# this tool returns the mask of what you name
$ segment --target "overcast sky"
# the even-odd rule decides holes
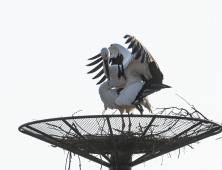
[[[93,75],[86,74],[91,68],[84,66],[89,63],[87,59],[99,53],[102,48],[114,43],[124,44],[123,35],[128,34],[135,36],[150,52],[158,63],[164,75],[164,83],[173,87],[169,90],[164,90],[150,96],[150,101],[154,107],[181,106],[185,103],[174,94],[178,94],[195,106],[202,113],[211,120],[222,123],[221,102],[222,93],[221,68],[222,58],[222,0],[211,0],[161,1],[157,0],[149,1],[115,1],[100,1],[96,0],[90,1],[59,1],[55,0],[21,1],[6,0],[0,2],[0,104],[0,112],[2,116],[1,129],[1,160],[0,169],[46,170],[50,169],[57,170],[64,170],[66,155],[62,149],[54,148],[44,142],[23,134],[17,130],[20,125],[30,121],[65,116],[70,116],[76,111],[83,110],[76,115],[101,115],[103,108],[98,92],[97,80],[92,80]],[[193,144],[194,150],[188,148],[178,156],[178,151],[171,152],[171,158],[165,155],[135,167],[132,170],[146,169],[165,170],[184,170],[197,168],[204,170],[218,170],[222,167],[221,162],[222,140],[217,140],[222,134],[202,140],[199,144]],[[82,170],[100,169],[99,165],[82,158]],[[78,158],[76,155],[73,159],[71,169],[79,169]]]

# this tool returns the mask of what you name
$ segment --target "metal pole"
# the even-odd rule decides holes
[[[126,159],[128,155],[121,155],[120,153],[119,158],[119,162],[116,162],[115,154],[111,154],[111,158],[110,156],[111,161],[112,161],[115,163],[110,165],[112,166],[108,169],[111,170],[132,170],[131,166],[129,166],[129,162],[130,164],[132,161],[132,156],[130,159],[127,165],[126,163],[125,165],[125,159]]]

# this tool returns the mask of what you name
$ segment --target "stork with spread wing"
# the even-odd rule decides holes
[[[137,109],[138,108],[142,108],[141,105],[142,104],[151,111],[151,106],[148,100],[147,96],[151,94],[164,88],[169,88],[171,87],[163,84],[162,85],[163,75],[160,70],[158,65],[152,56],[149,52],[134,36],[127,35],[123,38],[127,38],[126,43],[130,43],[127,49],[119,44],[113,44],[108,48],[102,48],[101,53],[89,59],[90,60],[96,60],[86,66],[90,66],[98,64],[95,68],[87,73],[92,73],[96,71],[100,68],[102,69],[93,79],[97,78],[104,74],[103,78],[96,84],[100,84],[105,81],[106,78],[108,78],[108,82],[103,83],[100,87],[100,89],[107,89],[111,90],[113,87],[117,87],[116,92],[118,95],[112,101],[109,97],[99,90],[100,96],[106,107],[115,108],[119,107],[111,107],[110,102],[114,105],[120,106],[123,108],[127,106],[135,105]],[[112,86],[109,86],[109,81],[114,79],[117,84],[112,83]],[[118,82],[121,76],[125,77],[125,81]],[[132,47],[132,53],[128,49]],[[108,86],[105,88],[101,87]],[[142,113],[140,109],[138,110]]]

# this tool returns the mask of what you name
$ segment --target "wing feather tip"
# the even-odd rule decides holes
[[[105,74],[96,85],[98,85],[105,81],[106,77]]]
[[[88,60],[92,60],[97,58],[101,56],[101,53],[100,53],[95,56],[88,59]]]
[[[130,35],[126,34],[124,37],[124,38],[131,37]]]

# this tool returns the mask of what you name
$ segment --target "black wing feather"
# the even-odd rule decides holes
[[[92,73],[96,71],[103,66],[103,62],[100,63],[100,64],[95,67],[95,68],[88,72],[89,73],[87,74]]]
[[[108,78],[104,75],[102,78],[97,84],[98,85],[105,81],[106,78]]]
[[[137,42],[137,44],[133,47],[132,54],[135,54],[139,48],[140,46],[139,42]]]
[[[130,39],[129,37],[125,43],[126,44],[130,42],[131,42],[131,41],[133,38],[134,37],[130,37]]]
[[[125,35],[124,38],[131,37],[130,35]]]
[[[91,66],[96,64],[100,62],[101,60],[102,62],[102,57],[93,62],[85,66]]]
[[[147,52],[143,51],[142,59],[140,60],[144,60],[146,53]],[[142,61],[141,62],[142,64]]]
[[[148,57],[146,57],[146,62],[148,65]]]
[[[134,41],[133,39],[128,47],[128,49],[129,49],[133,47],[136,41],[136,39],[134,39]]]
[[[96,76],[91,79],[95,79],[101,76],[104,72],[103,68]]]
[[[140,48],[137,53],[135,57],[135,59],[137,59],[141,56],[142,48]]]
[[[145,60],[146,53],[144,51],[143,57],[142,55],[141,63],[144,63],[144,58]],[[147,57],[146,56],[146,58],[147,58]]]
[[[97,55],[93,57],[88,59],[88,60],[92,60],[97,58],[101,56],[100,52],[98,55],[97,53]]]

